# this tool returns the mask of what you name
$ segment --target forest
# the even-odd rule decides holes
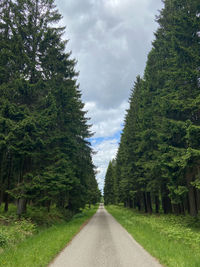
[[[27,205],[35,207],[46,207],[49,211],[52,205],[60,209],[66,209],[75,213],[86,204],[94,204],[99,201],[100,193],[95,177],[96,171],[92,161],[92,149],[89,140],[91,136],[90,127],[81,97],[81,92],[77,81],[78,73],[75,69],[76,61],[72,56],[70,51],[66,53],[67,40],[64,40],[65,27],[58,26],[62,18],[55,5],[53,0],[0,0],[0,7],[0,203],[6,213],[11,203],[17,205],[17,215],[25,214]]]
[[[104,196],[105,204],[112,204],[123,203],[127,207],[134,208],[147,213],[160,213],[189,214],[195,218],[200,210],[200,4],[199,0],[164,0],[164,6],[156,20],[159,25],[147,61],[143,77],[137,77],[129,99],[129,107],[126,114],[119,147],[116,158],[110,162],[106,173],[104,189]]]

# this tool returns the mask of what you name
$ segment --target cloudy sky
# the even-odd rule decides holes
[[[77,59],[78,63],[76,68],[80,73],[78,81],[82,92],[82,99],[85,104],[86,109],[93,125],[91,130],[95,133],[91,141],[93,147],[96,152],[93,159],[98,171],[97,179],[101,190],[103,188],[104,178],[106,169],[109,162],[116,154],[124,121],[125,111],[128,107],[128,99],[136,77],[138,74],[143,75],[144,68],[148,53],[151,48],[151,43],[154,37],[153,34],[157,28],[157,24],[155,21],[155,16],[162,7],[162,0],[55,0],[59,10],[63,16],[62,24],[66,25],[66,34],[65,39],[69,39],[68,50],[72,50],[72,56]]]

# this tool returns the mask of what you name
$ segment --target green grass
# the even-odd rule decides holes
[[[199,219],[192,218],[188,216],[162,215],[145,215],[129,209],[127,209],[121,206],[107,206],[106,208],[117,220],[134,238],[140,244],[152,255],[158,259],[163,266],[174,267],[200,267],[200,223]]]
[[[65,222],[50,226],[49,228],[42,230],[18,244],[12,247],[6,248],[0,255],[0,266],[13,267],[39,267],[46,266],[66,245],[80,229],[84,222],[85,222],[97,211],[97,206],[90,208],[92,209],[87,208],[80,213],[75,215],[69,222]]]

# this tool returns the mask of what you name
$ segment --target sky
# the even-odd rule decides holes
[[[151,43],[154,38],[154,33],[158,26],[155,19],[162,7],[162,0],[56,0],[56,4],[63,17],[62,24],[66,26],[66,32],[64,38],[68,40],[67,51],[72,50],[72,57],[77,60],[76,70],[79,71],[78,81],[82,95],[82,100],[85,104],[85,109],[92,125],[91,130],[94,134],[90,141],[95,152],[93,160],[98,172],[97,179],[101,191],[104,185],[104,178],[109,161],[115,158],[120,140],[120,134],[123,128],[123,124],[126,112],[129,106],[128,101],[130,93],[137,75],[143,75],[148,54],[151,49]]]

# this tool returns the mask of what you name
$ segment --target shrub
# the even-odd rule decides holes
[[[8,238],[9,240],[8,235],[5,231],[3,232],[0,228],[0,247],[3,247],[7,245],[8,243]]]
[[[23,220],[19,220],[15,221],[7,226],[4,225],[0,226],[0,247],[4,247],[6,246],[13,245],[23,240],[27,237],[33,235],[33,234],[36,230],[36,225],[31,222],[30,220],[22,219]]]

